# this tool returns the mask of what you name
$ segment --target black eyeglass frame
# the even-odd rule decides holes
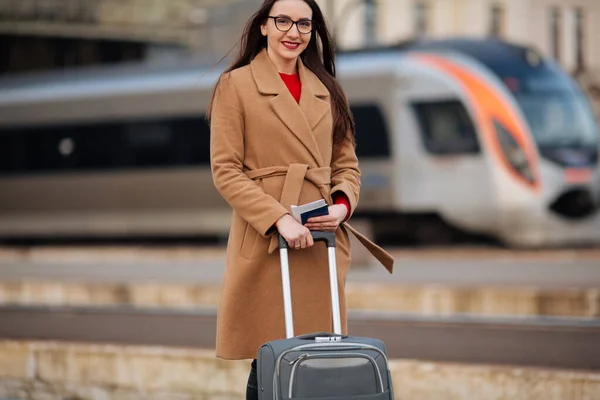
[[[273,19],[274,23],[277,29],[281,32],[288,32],[293,28],[294,24],[298,30],[299,33],[304,34],[311,34],[314,29],[314,23],[312,20],[308,19],[303,19],[296,21],[292,20],[291,18],[283,16],[269,16],[266,18]],[[292,23],[289,29],[285,30],[280,29],[277,24],[277,19],[284,19],[288,20]],[[300,22],[310,22],[311,24],[311,28],[309,32],[302,32],[298,26],[299,21]]]

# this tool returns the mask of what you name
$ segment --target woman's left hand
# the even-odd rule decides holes
[[[340,224],[346,217],[347,209],[345,205],[340,204],[336,204],[328,207],[329,214],[323,216],[313,217],[307,220],[305,227],[312,231],[316,231],[335,232]]]

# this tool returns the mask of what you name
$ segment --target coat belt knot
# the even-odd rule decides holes
[[[328,204],[332,203],[330,192],[331,180],[331,167],[325,167],[311,168],[306,164],[301,164],[295,163],[288,166],[276,166],[247,171],[246,174],[251,180],[266,179],[278,176],[285,176],[280,202],[287,210],[291,212],[291,205],[297,205],[304,180],[307,180],[315,185],[319,190],[321,194]],[[272,235],[268,253],[273,253],[278,247],[277,235]]]
[[[328,204],[332,204],[330,191],[331,185],[331,167],[325,167],[310,168],[307,164],[291,164],[288,166],[275,166],[246,171],[245,173],[251,180],[266,179],[278,176],[285,176],[280,202],[286,209],[291,210],[291,205],[297,205],[303,182],[306,179],[318,187],[321,194]],[[393,258],[384,250],[348,224],[345,221],[342,225],[356,237],[386,268],[391,273],[393,270]],[[276,234],[272,234],[268,251],[270,254],[278,250],[278,238]]]

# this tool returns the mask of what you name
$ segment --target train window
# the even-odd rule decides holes
[[[421,129],[421,136],[424,146],[428,152],[438,155],[461,154],[476,154],[481,150],[477,139],[474,125],[463,104],[459,101],[455,100],[438,102],[418,103],[413,104]]]
[[[25,174],[58,171],[106,170],[179,166],[206,165],[210,163],[210,129],[203,116],[164,118],[153,120],[135,120],[64,126],[28,127],[8,129],[0,128],[0,174]]]
[[[354,116],[356,131],[356,144],[357,142],[356,153],[359,158],[372,157],[381,157],[390,155],[389,137],[385,120],[380,108],[377,105],[369,104],[363,105],[351,105],[351,110]]]

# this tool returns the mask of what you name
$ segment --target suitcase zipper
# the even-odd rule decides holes
[[[357,343],[329,343],[325,344],[319,343],[311,343],[313,344],[300,345],[282,352],[279,356],[276,361],[275,369],[273,377],[273,386],[274,400],[279,400],[280,398],[279,386],[280,372],[280,365],[283,357],[291,352],[314,348],[333,348],[337,347],[342,348],[349,348],[349,350],[372,350],[379,353],[385,361],[386,366],[388,362],[386,354],[382,350],[375,346]]]
[[[308,361],[310,359],[345,359],[363,358],[369,361],[372,365],[377,376],[378,380],[375,384],[379,386],[380,392],[378,393],[384,393],[383,382],[381,372],[374,358],[368,355],[360,353],[344,353],[333,355],[330,353],[318,353],[314,354],[303,354],[291,362],[290,365],[293,364],[288,391],[288,397],[292,400],[295,380],[297,369],[304,361]]]
[[[309,356],[309,354],[305,353],[303,354],[302,354],[297,358],[293,360],[289,363],[289,365],[293,365],[299,361],[300,361],[305,358]]]

